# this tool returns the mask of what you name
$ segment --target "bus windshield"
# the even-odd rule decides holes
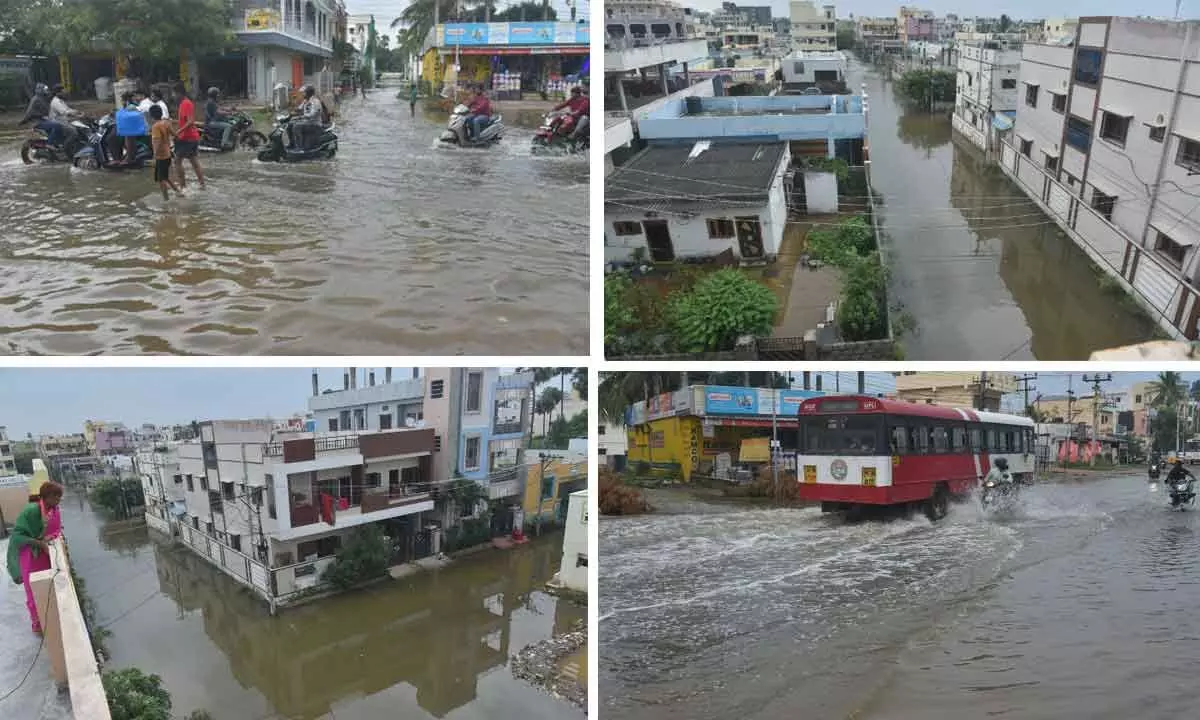
[[[871,455],[885,452],[881,436],[883,423],[881,415],[831,415],[804,418],[802,422],[802,452],[806,454],[821,455],[835,454],[844,455]]]

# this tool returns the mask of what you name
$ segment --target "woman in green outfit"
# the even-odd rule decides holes
[[[32,573],[51,568],[49,543],[62,533],[59,506],[63,493],[62,485],[52,482],[45,482],[40,487],[37,500],[29,503],[18,516],[11,534],[7,551],[7,566],[9,575],[15,584],[24,584],[28,608],[34,633],[40,633],[42,629],[29,578]]]

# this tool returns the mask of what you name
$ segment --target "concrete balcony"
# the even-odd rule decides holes
[[[334,500],[333,525],[322,520],[319,504],[319,500],[294,502],[290,506],[291,527],[284,527],[272,534],[279,540],[294,540],[356,526],[433,510],[434,505],[431,485],[426,483],[401,486],[397,491],[364,492],[358,504],[351,505]],[[306,498],[314,498],[310,493]]]
[[[276,464],[276,472],[290,474],[358,466],[371,461],[432,455],[435,445],[435,430],[431,428],[403,428],[403,429],[373,432],[310,435],[264,446],[264,456],[268,464]]]
[[[277,0],[245,0],[242,4],[241,12],[235,15],[234,31],[241,43],[248,45],[264,45],[282,47],[299,52],[331,58],[333,46],[334,18],[331,3],[323,2],[310,3],[297,12],[295,3],[284,0],[282,11]]]
[[[23,712],[44,720],[111,720],[99,672],[74,586],[64,541],[58,540],[51,545],[52,568],[31,575],[31,583],[44,631],[44,640],[32,633],[23,588],[5,580],[0,595],[0,687],[18,689],[6,700],[10,708],[4,717],[24,717]],[[8,539],[0,540],[0,553],[7,553]],[[66,695],[59,692],[60,686],[69,690]]]
[[[708,58],[708,42],[703,39],[669,42],[633,39],[620,42],[615,41],[606,42],[605,59],[605,72],[627,72],[659,65],[696,61]]]

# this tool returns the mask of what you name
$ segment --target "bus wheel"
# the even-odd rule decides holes
[[[932,522],[936,522],[942,519],[948,514],[949,506],[949,494],[944,484],[941,484],[936,487],[932,497],[927,500],[925,504],[925,513],[928,519]]]

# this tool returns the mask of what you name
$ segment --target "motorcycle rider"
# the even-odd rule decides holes
[[[563,109],[568,109],[571,117],[575,120],[574,129],[568,138],[573,141],[583,136],[583,133],[587,131],[590,102],[580,86],[574,86],[571,90],[571,95],[569,99],[552,108],[556,112]]]
[[[74,110],[65,102],[65,87],[61,84],[54,85],[53,97],[50,103],[48,121],[57,124],[62,133],[62,147],[68,147],[74,144],[77,134],[70,122],[73,118],[81,117],[82,113]]]
[[[214,132],[221,131],[221,149],[230,150],[233,146],[232,140],[233,124],[228,121],[228,117],[222,114],[219,102],[220,93],[218,88],[210,87],[207,92],[207,100],[205,106],[205,129]]]
[[[304,87],[303,92],[304,99],[300,105],[298,111],[299,118],[290,124],[291,142],[298,149],[304,151],[311,149],[311,147],[320,136],[323,126],[323,106],[319,98],[317,98],[315,89],[310,85]]]
[[[477,137],[484,130],[484,125],[492,119],[492,110],[490,101],[486,95],[482,86],[476,86],[475,95],[468,107],[468,116],[465,123],[468,138]]]
[[[1194,476],[1184,465],[1182,459],[1174,458],[1171,469],[1167,477],[1168,484],[1172,484],[1186,478],[1189,479],[1189,484],[1195,480]]]
[[[1001,457],[994,459],[994,466],[985,478],[984,483],[995,482],[997,489],[1003,492],[1011,492],[1015,486],[1014,481],[1011,475],[1008,471],[1008,464],[1006,458]]]
[[[38,83],[25,113],[18,125],[23,125],[34,121],[36,129],[45,132],[51,145],[61,145],[62,133],[58,125],[49,121],[50,111],[50,90],[44,83]]]

